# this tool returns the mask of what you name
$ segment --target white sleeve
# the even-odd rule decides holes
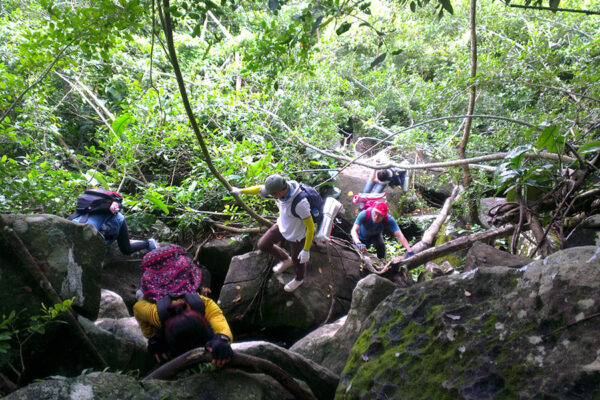
[[[300,200],[296,206],[295,210],[297,215],[303,220],[309,217],[310,216],[312,216],[308,199],[304,198],[305,199]]]

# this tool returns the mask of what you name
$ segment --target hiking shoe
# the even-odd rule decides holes
[[[281,261],[275,265],[272,269],[274,273],[279,273],[283,272],[293,266],[293,262],[291,258],[286,259],[288,260],[282,261]]]
[[[157,248],[158,246],[158,244],[155,239],[152,238],[148,240],[148,248],[149,250],[153,250]]]
[[[303,280],[301,280],[299,281],[294,278],[293,280],[289,282],[284,286],[284,290],[287,292],[292,292],[296,290],[297,288],[303,284]]]

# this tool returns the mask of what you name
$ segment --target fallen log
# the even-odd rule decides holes
[[[494,228],[483,232],[479,232],[452,240],[441,245],[423,251],[407,259],[403,256],[394,258],[378,273],[381,274],[393,272],[397,272],[402,267],[406,267],[408,270],[413,269],[427,262],[442,256],[453,253],[459,250],[467,248],[477,241],[486,241],[510,235],[515,229],[514,225],[510,224],[498,228]]]
[[[302,400],[317,400],[313,394],[306,390],[286,372],[270,361],[238,352],[234,352],[231,360],[225,367],[236,368],[264,373],[272,377],[276,380],[297,399]],[[157,379],[165,379],[174,375],[180,371],[200,363],[204,363],[211,362],[212,356],[202,348],[195,348],[173,359],[146,375],[142,380]]]
[[[455,186],[450,196],[445,201],[443,206],[435,220],[425,232],[421,240],[412,247],[413,253],[419,253],[426,249],[430,247],[442,226],[447,218],[450,209],[455,200],[456,200],[459,189],[462,191],[462,187]]]

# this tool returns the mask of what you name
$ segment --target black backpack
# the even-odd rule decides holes
[[[196,293],[187,293],[182,296],[177,297],[170,294],[159,299],[156,301],[158,315],[160,320],[163,327],[165,322],[168,318],[168,314],[167,309],[170,304],[177,298],[183,298],[187,304],[191,307],[191,309],[199,313],[200,315],[205,316],[205,306],[204,302],[200,296]]]
[[[403,187],[406,176],[407,171],[397,168],[393,168],[392,170],[391,168],[392,174],[392,176],[389,183],[391,187],[398,186]]]
[[[82,216],[78,222],[82,223],[86,223],[90,213],[103,212],[108,211],[112,203],[115,202],[119,203],[120,209],[123,199],[119,193],[97,188],[86,190],[84,193],[78,196],[77,201],[76,212],[66,219],[73,220],[76,218]]]
[[[324,202],[322,198],[318,192],[313,187],[300,183],[299,186],[301,190],[296,196],[292,202],[291,211],[296,218],[300,218],[296,212],[296,206],[302,199],[306,198],[310,204],[310,208],[312,217],[315,224],[321,223],[323,216],[323,206]]]

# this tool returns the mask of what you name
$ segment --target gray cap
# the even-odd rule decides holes
[[[275,174],[268,177],[260,191],[261,195],[265,196],[270,195],[285,189],[287,186],[287,181],[280,175]]]

